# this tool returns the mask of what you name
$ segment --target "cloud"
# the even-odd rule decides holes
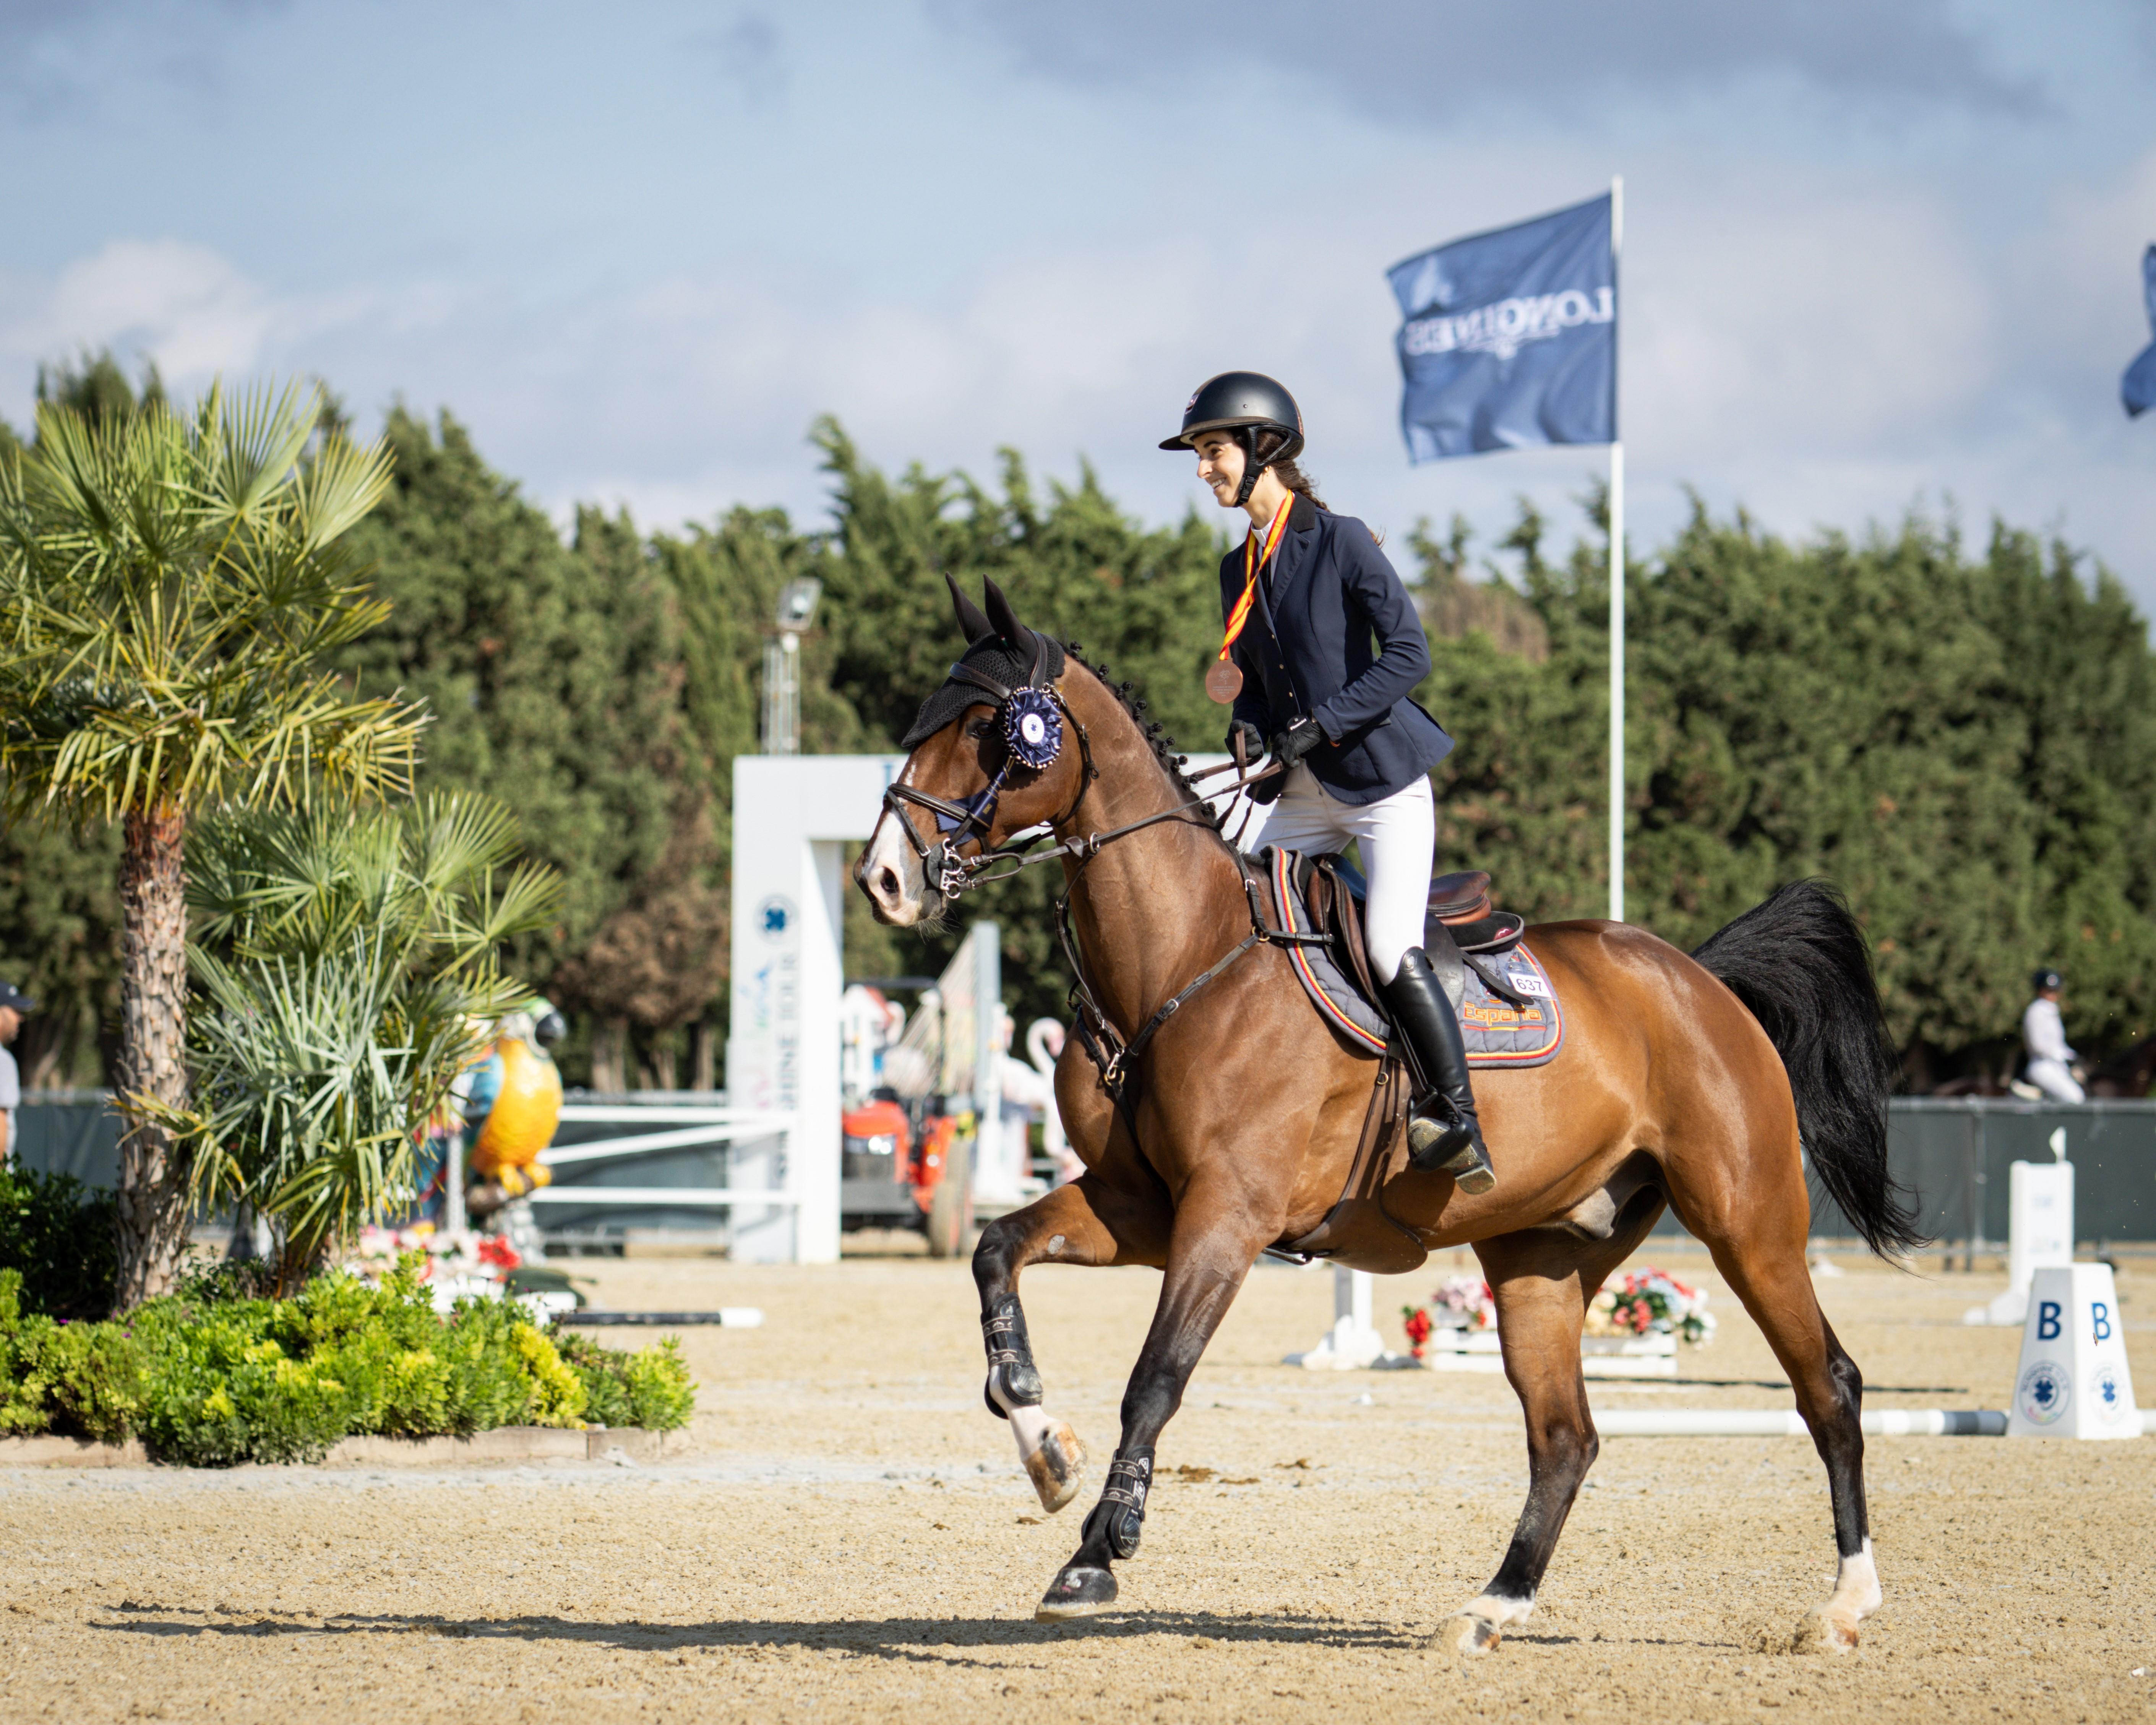
[[[49,121],[94,105],[100,95],[118,86],[135,65],[146,67],[163,81],[199,91],[215,88],[220,80],[221,50],[233,27],[253,17],[283,11],[289,0],[0,0],[0,108],[35,122]]]
[[[308,336],[355,317],[365,297],[346,294],[310,303],[274,297],[210,247],[178,240],[116,240],[49,276],[0,277],[0,372],[8,380],[6,408],[28,415],[29,381],[38,364],[108,347],[123,357],[153,359],[167,382],[182,390],[198,388],[218,374],[235,375],[255,370]]]
[[[783,94],[790,80],[790,69],[784,56],[783,39],[776,25],[767,16],[746,12],[726,27],[698,32],[688,39],[690,48],[716,66],[721,79],[752,106],[763,106]]]
[[[1250,0],[1227,13],[1136,0],[1098,0],[1088,8],[1013,7],[978,0],[935,0],[935,13],[947,26],[999,41],[1029,72],[1087,83],[1148,83],[1224,60],[1255,64],[1317,85],[1351,110],[1396,121],[1448,125],[1466,110],[1569,112],[1583,96],[1715,96],[1735,85],[1769,80],[1889,110],[1910,100],[1989,113],[2037,114],[2050,105],[2039,85],[1997,69],[1948,0],[1807,0],[1802,4],[1730,3],[1730,0],[1370,0],[1315,9],[1291,0]],[[1295,116],[1268,103],[1249,113],[1190,113],[1185,128],[1249,140],[1254,159],[1294,143]]]

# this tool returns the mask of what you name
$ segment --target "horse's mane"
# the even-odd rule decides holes
[[[1198,807],[1209,828],[1219,833],[1226,811],[1206,802],[1182,770],[1188,761],[1160,722],[1145,720],[1146,702],[1133,696],[1134,685],[1127,681],[1118,685],[1105,664],[1095,664],[1084,659],[1080,644],[1074,640],[1062,643],[1066,656],[1091,674],[1117,701],[1139,730],[1185,805]]]

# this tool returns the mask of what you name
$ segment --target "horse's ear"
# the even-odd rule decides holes
[[[958,588],[947,571],[944,576],[953,602],[957,623],[969,646],[997,632],[995,627],[980,608]]]
[[[984,591],[988,618],[997,634],[1013,649],[1023,655],[1031,652],[1034,641],[1033,632],[1019,621],[1006,596],[993,581],[984,578]]]

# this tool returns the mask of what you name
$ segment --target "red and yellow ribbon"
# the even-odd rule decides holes
[[[1219,658],[1224,661],[1245,625],[1253,604],[1256,581],[1276,549],[1283,535],[1294,499],[1292,493],[1281,503],[1265,534],[1261,554],[1258,549],[1258,536],[1254,527],[1246,536],[1245,547],[1245,585],[1227,621]]]

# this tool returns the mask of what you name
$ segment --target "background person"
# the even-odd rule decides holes
[[[1481,1131],[1458,1021],[1420,946],[1435,834],[1430,773],[1453,747],[1450,738],[1409,694],[1430,669],[1427,642],[1414,603],[1367,525],[1327,509],[1295,464],[1304,442],[1299,408],[1283,386],[1260,373],[1231,371],[1209,379],[1189,399],[1179,431],[1159,447],[1196,452],[1199,476],[1222,506],[1248,516],[1246,539],[1222,561],[1220,591],[1226,639],[1206,682],[1214,699],[1234,702],[1229,752],[1250,757],[1268,751],[1288,772],[1252,789],[1252,801],[1273,804],[1257,844],[1313,855],[1358,846],[1368,880],[1364,937],[1373,973],[1408,1044],[1419,1086],[1408,1132],[1415,1166],[1450,1173],[1463,1193],[1486,1193],[1495,1180]]]
[[[36,1003],[17,990],[11,983],[0,982],[0,1164],[11,1160],[15,1154],[17,1113],[21,1100],[18,1068],[8,1046],[17,1038],[23,1017],[36,1009]]]
[[[2031,980],[2036,995],[2024,1011],[2023,1030],[2027,1055],[2026,1081],[2047,1096],[2063,1101],[2080,1103],[2086,1096],[2071,1066],[2079,1056],[2066,1042],[2060,1008],[2063,978],[2056,970],[2046,969],[2036,972]]]

